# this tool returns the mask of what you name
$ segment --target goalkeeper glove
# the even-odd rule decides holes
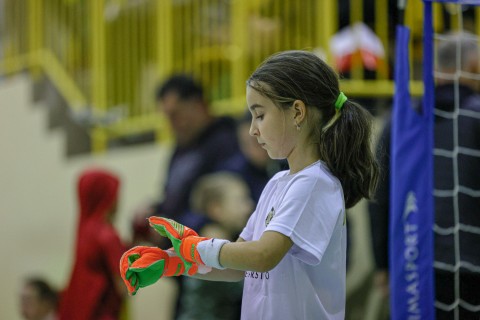
[[[201,237],[193,230],[173,220],[165,218],[153,216],[149,218],[150,225],[163,236],[168,237],[172,243],[174,249],[178,256],[184,260],[187,271],[189,264],[194,264],[205,265],[210,267],[214,267],[218,269],[224,269],[219,262],[219,255],[221,247],[225,244],[229,242],[228,240],[216,239]]]
[[[164,276],[168,277],[181,275],[186,273],[185,267],[183,261],[176,255],[174,251],[169,250],[165,251],[155,247],[136,246],[132,248],[124,253],[120,260],[120,273],[130,295],[135,295],[138,289],[154,284],[159,279]],[[198,273],[206,273],[210,271],[204,267],[200,270],[196,264],[191,264],[187,274],[192,275]]]

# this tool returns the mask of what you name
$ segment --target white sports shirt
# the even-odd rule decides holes
[[[273,270],[263,273],[246,271],[241,316],[241,320],[282,320],[299,319],[303,320],[322,319],[344,319],[345,311],[346,245],[346,232],[344,198],[341,185],[337,178],[333,176],[322,162],[318,161],[298,173],[290,175],[288,171],[279,172],[269,182],[263,191],[256,209],[250,218],[240,237],[247,241],[258,240],[265,231],[276,231],[290,238],[294,244],[287,254]]]

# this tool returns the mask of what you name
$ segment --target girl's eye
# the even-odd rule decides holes
[[[256,116],[256,119],[262,120],[264,116],[263,114],[261,115]]]

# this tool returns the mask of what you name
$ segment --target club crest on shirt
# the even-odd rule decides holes
[[[265,220],[265,226],[267,227],[270,222],[275,214],[275,211],[273,207],[272,207]]]

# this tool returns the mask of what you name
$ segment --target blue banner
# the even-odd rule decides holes
[[[433,223],[434,219],[433,196],[433,104],[431,92],[427,91],[420,110],[413,110],[409,90],[409,29],[403,26],[398,26],[396,40],[395,86],[394,106],[392,120],[390,199],[390,262],[391,314],[393,320],[435,319],[434,298],[433,261],[434,256],[433,241]],[[424,73],[432,75],[429,66],[424,66]],[[426,55],[431,47],[426,47]]]

